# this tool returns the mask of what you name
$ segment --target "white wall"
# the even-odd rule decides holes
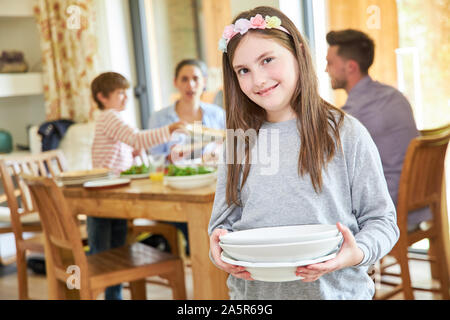
[[[326,65],[326,58],[328,47],[326,40],[326,35],[328,28],[328,18],[327,14],[328,10],[326,0],[313,0],[314,29],[315,47],[314,57],[319,84],[319,92],[322,98],[333,104],[334,102],[334,97],[329,76],[325,71]]]
[[[0,98],[0,128],[7,130],[13,135],[13,144],[19,143],[23,145],[28,145],[27,125],[38,125],[45,121],[45,111],[43,95],[21,96]],[[26,60],[29,66],[29,71],[37,72],[41,72],[42,68],[38,28],[33,17],[0,17],[0,52],[3,50],[18,50],[24,52]],[[15,14],[19,12],[29,13],[26,6],[22,6],[23,10],[16,11],[13,5],[10,11]],[[8,8],[2,4],[0,14],[5,13]]]
[[[150,66],[152,74],[152,91],[154,107],[155,112],[167,106],[170,102],[170,97],[174,90],[172,81],[174,67],[172,60],[173,53],[172,52],[170,28],[169,29],[168,10],[165,0],[152,0],[146,2],[146,8],[147,30],[149,37],[148,41],[150,48]]]
[[[128,91],[128,105],[124,113],[125,120],[133,126],[140,127],[140,119],[139,102],[134,96],[134,88],[137,82],[133,43],[132,31],[128,1],[120,0],[95,0],[96,11],[97,15],[97,31],[99,54],[99,66],[100,72],[112,71],[120,73],[130,81],[131,87]]]

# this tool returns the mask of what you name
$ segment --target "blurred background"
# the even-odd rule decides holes
[[[450,0],[245,0],[22,0],[14,1],[0,0],[0,51],[18,51],[23,53],[28,69],[22,73],[0,72],[0,127],[10,133],[15,144],[28,145],[27,127],[60,118],[68,118],[78,122],[92,121],[92,103],[88,86],[93,77],[100,72],[111,70],[121,73],[131,80],[133,89],[126,114],[127,120],[139,127],[146,128],[152,112],[159,110],[176,99],[176,90],[173,85],[173,71],[177,62],[185,58],[200,58],[207,63],[209,70],[208,85],[203,100],[212,101],[221,86],[221,53],[216,46],[224,28],[239,11],[261,5],[269,5],[279,8],[291,18],[308,40],[314,56],[322,97],[340,107],[346,100],[345,91],[331,91],[329,77],[325,70],[327,45],[324,37],[328,31],[349,28],[359,29],[369,34],[376,42],[375,63],[369,71],[372,78],[396,87],[406,95],[412,105],[417,125],[421,130],[440,126],[450,122],[450,100],[448,86],[450,78]]]

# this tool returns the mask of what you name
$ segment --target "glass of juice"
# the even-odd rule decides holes
[[[160,182],[158,181],[163,181],[165,164],[166,156],[163,154],[159,155],[149,155],[149,160],[152,166],[151,173],[150,171],[149,177],[151,181]]]

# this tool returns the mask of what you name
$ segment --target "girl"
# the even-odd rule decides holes
[[[396,225],[396,213],[388,192],[377,149],[366,129],[355,119],[329,104],[319,97],[316,77],[308,47],[293,23],[281,11],[268,7],[258,7],[238,15],[231,26],[226,27],[220,45],[223,52],[224,89],[227,129],[258,132],[256,142],[244,138],[244,156],[237,154],[239,136],[228,134],[225,151],[227,163],[219,167],[216,193],[209,229],[211,257],[216,266],[231,274],[227,282],[231,299],[371,299],[374,294],[374,284],[367,273],[368,267],[390,251],[398,239],[399,231]],[[326,262],[297,268],[296,272],[304,280],[276,283],[253,280],[245,268],[224,263],[220,258],[219,236],[228,232],[254,228],[302,224],[336,224],[343,236],[343,243],[336,257]],[[255,147],[259,146],[262,132],[278,134],[278,144],[270,143],[270,160],[277,162],[277,173],[262,174],[265,164],[250,159]]]

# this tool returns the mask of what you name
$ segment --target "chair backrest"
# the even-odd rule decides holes
[[[52,178],[31,176],[22,174],[21,177],[29,189],[38,209],[45,236],[49,245],[54,273],[58,280],[65,283],[69,275],[68,267],[73,266],[79,267],[80,272],[80,293],[89,288],[87,270],[87,259],[83,249],[80,231],[78,226],[77,219],[68,206],[61,189],[60,189]]]
[[[444,171],[445,156],[450,137],[450,131],[444,131],[438,134],[422,136],[414,138],[409,145],[405,156],[400,179],[397,206],[398,224],[401,230],[406,228],[407,224],[407,214],[411,211],[428,206],[431,208],[434,220],[440,219],[441,202]]]
[[[420,135],[425,136],[442,134],[442,133],[450,131],[450,124],[448,124],[443,126],[431,129],[420,130]]]
[[[0,173],[7,201],[11,216],[11,225],[16,239],[22,239],[23,230],[21,221],[24,216],[36,212],[33,201],[28,189],[19,177],[23,173],[36,176],[55,176],[66,170],[66,163],[63,153],[59,150],[53,150],[37,154],[12,157],[6,157],[0,160]]]

